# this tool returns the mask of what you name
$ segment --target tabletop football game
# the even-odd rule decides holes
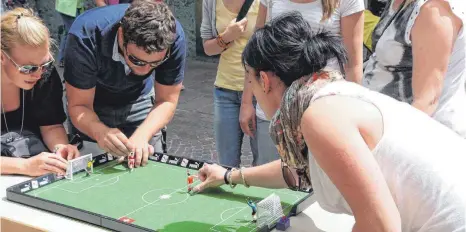
[[[254,187],[247,188],[239,185],[232,189],[227,185],[207,190],[197,194],[193,194],[188,190],[200,182],[195,178],[198,170],[203,166],[205,162],[163,154],[157,154],[150,156],[148,165],[131,170],[123,163],[117,162],[111,155],[101,154],[87,158],[81,158],[84,167],[80,169],[74,166],[76,173],[70,172],[64,177],[59,177],[53,174],[49,174],[35,178],[11,187],[7,191],[7,199],[16,202],[83,221],[108,229],[116,231],[238,231],[244,232],[261,231],[269,231],[282,221],[299,213],[310,204],[308,200],[310,191],[294,191],[283,189],[269,189]]]

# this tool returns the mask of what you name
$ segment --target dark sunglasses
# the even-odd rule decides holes
[[[37,72],[38,70],[42,70],[40,71],[45,72],[50,71],[51,67],[52,68],[54,60],[52,56],[51,60],[43,64],[38,66],[36,65],[18,65],[7,53],[2,50],[3,54],[14,64],[20,73],[25,74],[29,74]]]
[[[294,191],[302,190],[303,188],[302,189],[303,176],[306,175],[304,170],[299,169],[295,169],[298,176],[298,181],[296,181],[294,174],[290,167],[282,160],[281,163],[281,165],[283,177],[289,189],[293,190]]]
[[[163,63],[169,58],[170,54],[170,47],[167,51],[164,58],[162,60],[153,62],[149,62],[141,60],[138,58],[132,55],[129,55],[127,50],[127,46],[125,44],[125,48],[127,55],[128,53],[128,58],[130,61],[132,63],[137,66],[142,66],[149,65],[153,68],[157,67]]]

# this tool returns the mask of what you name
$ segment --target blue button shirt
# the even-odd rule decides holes
[[[170,49],[171,53],[170,57],[162,64],[154,69],[154,71],[144,76],[139,76],[132,73],[127,74],[125,71],[125,65],[120,61],[113,59],[113,51],[120,20],[122,19],[129,4],[120,4],[97,8],[89,10],[77,17],[69,31],[65,54],[65,64],[64,79],[71,85],[80,89],[88,89],[95,88],[94,105],[113,105],[118,106],[127,105],[136,100],[141,96],[148,94],[152,89],[154,85],[154,80],[163,85],[174,85],[183,81],[186,58],[186,44],[184,32],[180,23],[176,19],[176,38],[174,43]]]

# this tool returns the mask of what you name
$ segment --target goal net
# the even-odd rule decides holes
[[[68,161],[68,163],[65,178],[68,179],[73,180],[73,175],[76,173],[86,169],[88,162],[91,161],[92,163],[92,154],[88,154],[88,155],[81,156],[75,159],[71,160]],[[93,167],[91,164],[91,168],[90,172],[92,173],[93,171]]]
[[[267,226],[269,228],[271,228],[274,223],[284,215],[281,203],[279,196],[275,194],[271,194],[266,198],[261,201],[257,204],[257,215],[258,213],[257,222],[257,227],[260,228]]]

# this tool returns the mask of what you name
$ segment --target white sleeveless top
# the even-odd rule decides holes
[[[403,232],[435,232],[466,231],[466,141],[448,128],[434,120],[424,113],[407,104],[353,83],[343,81],[332,83],[317,92],[312,101],[324,96],[337,95],[359,98],[376,106],[380,111],[383,118],[384,134],[376,147],[372,152],[383,174],[400,213]],[[320,167],[310,153],[309,156],[311,181],[317,201],[326,211],[352,215],[352,211],[340,192]]]
[[[406,6],[397,14],[392,8],[393,0],[387,6],[382,15],[380,21],[374,30],[372,37],[373,42],[372,47],[376,49],[367,62],[364,72],[363,85],[371,89],[385,94],[403,102],[407,102],[411,104],[413,100],[412,85],[413,62],[411,36],[412,28],[420,12],[422,7],[429,0],[416,0]],[[462,20],[463,26],[458,35],[454,44],[443,83],[443,87],[437,108],[431,117],[453,130],[464,138],[466,138],[466,92],[465,88],[466,80],[466,42],[465,33],[466,11],[466,0],[444,0],[450,4],[452,12]]]

